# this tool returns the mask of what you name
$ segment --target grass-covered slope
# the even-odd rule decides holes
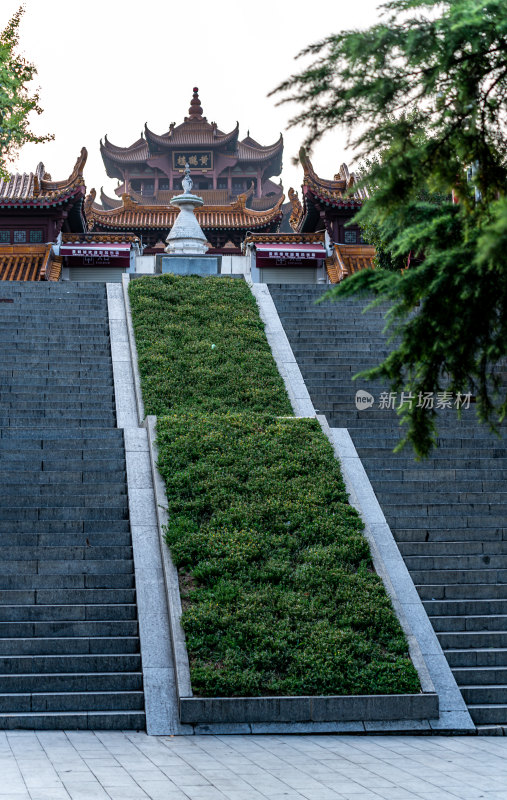
[[[380,578],[374,573],[361,521],[348,503],[338,463],[316,421],[284,418],[290,411],[285,391],[273,361],[251,293],[245,283],[239,280],[165,277],[134,280],[129,288],[147,413],[158,413],[159,467],[166,484],[170,515],[167,540],[179,572],[193,691],[202,696],[395,693],[419,691],[419,680],[408,657],[406,642]]]
[[[250,411],[292,414],[292,409],[265,336],[255,300],[245,282],[237,279],[180,277],[165,275],[158,278],[142,278],[131,282],[129,290],[146,414],[160,415],[193,409],[205,412]]]

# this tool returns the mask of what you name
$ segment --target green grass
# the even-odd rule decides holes
[[[205,412],[250,411],[292,415],[292,409],[266,339],[254,297],[245,282],[237,279],[164,276],[157,278],[143,278],[130,282],[129,291],[146,414],[160,415],[193,409]]]
[[[275,367],[248,287],[239,280],[164,277],[131,281],[130,291],[147,413],[161,413],[158,422],[159,468],[166,484],[170,516],[166,537],[179,573],[183,607],[182,623],[186,634],[193,692],[202,696],[240,696],[322,694],[377,694],[420,691],[418,676],[408,657],[406,641],[382,583],[373,570],[361,520],[348,502],[339,466],[328,441],[316,421],[282,417],[289,412],[287,396]],[[192,362],[188,367],[189,382],[184,381],[186,362]]]

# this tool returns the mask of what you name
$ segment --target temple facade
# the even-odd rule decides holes
[[[83,208],[86,189],[84,184],[83,171],[88,152],[83,148],[69,177],[61,181],[53,181],[41,162],[32,173],[14,174],[0,181],[0,280],[56,280],[60,278],[63,264],[58,245],[62,234],[72,232],[83,233],[86,229],[86,221]]]
[[[117,197],[109,197],[102,191],[99,199],[93,188],[85,202],[88,230],[98,233],[129,232],[141,238],[145,254],[155,254],[164,252],[165,241],[179,212],[170,204],[171,199],[182,192],[182,180],[187,162],[190,167],[194,190],[204,201],[204,206],[196,211],[196,216],[209,244],[209,254],[240,255],[242,242],[249,231],[272,232],[277,231],[282,219],[283,192],[281,184],[271,180],[282,173],[283,136],[272,145],[262,146],[249,135],[239,141],[239,125],[226,134],[204,116],[198,93],[195,86],[188,114],[181,125],[171,124],[168,131],[161,135],[153,133],[146,125],[140,140],[125,148],[114,145],[106,138],[101,144],[101,153],[108,176],[118,180]]]
[[[140,251],[140,242],[136,235],[122,233],[90,234],[85,213],[86,190],[83,173],[87,157],[87,148],[83,148],[68,179],[54,182],[41,162],[32,173],[14,174],[0,181],[0,280],[14,281],[101,280],[114,281],[121,280],[121,273],[133,269],[135,257]]]

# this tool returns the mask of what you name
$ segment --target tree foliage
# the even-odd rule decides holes
[[[30,130],[29,117],[31,111],[41,115],[42,111],[39,105],[38,93],[30,94],[28,87],[36,73],[36,67],[14,51],[19,43],[19,23],[24,10],[21,6],[0,35],[0,177],[7,177],[7,164],[14,158],[25,143],[40,143],[54,139],[52,135],[36,135]]]
[[[367,291],[392,305],[387,321],[400,342],[385,361],[368,374],[389,379],[393,390],[413,393],[437,391],[474,392],[479,416],[495,427],[507,412],[507,398],[501,386],[499,362],[507,353],[507,144],[506,140],[507,84],[507,17],[505,0],[394,0],[384,5],[382,21],[367,30],[339,33],[309,47],[304,53],[317,56],[312,65],[285,81],[275,91],[285,93],[281,102],[295,102],[303,106],[290,123],[308,126],[306,145],[310,146],[337,124],[347,128],[362,159],[370,159],[365,180],[374,189],[356,219],[366,230],[370,226],[384,249],[396,260],[411,254],[417,262],[404,272],[381,270],[355,275],[334,290],[336,297]],[[436,435],[434,411],[413,406],[401,408],[402,421],[407,425],[402,444],[410,440],[419,456],[429,453]]]

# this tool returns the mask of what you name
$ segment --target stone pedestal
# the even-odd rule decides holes
[[[193,184],[190,174],[190,168],[187,162],[183,182],[184,193],[173,198],[169,203],[179,208],[180,212],[166,240],[167,244],[165,251],[168,255],[197,256],[206,254],[208,247],[206,238],[194,214],[194,209],[205,204],[203,199],[191,193]]]
[[[158,270],[163,274],[171,273],[178,275],[198,275],[207,276],[220,274],[220,256],[202,256],[197,255],[179,256],[174,255],[166,256],[157,256]]]

